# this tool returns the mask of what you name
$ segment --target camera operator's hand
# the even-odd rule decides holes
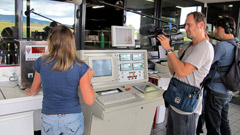
[[[160,42],[162,47],[166,50],[171,49],[170,42],[168,38],[162,34],[160,34],[160,36],[159,34],[157,38]]]

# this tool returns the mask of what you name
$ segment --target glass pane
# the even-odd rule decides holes
[[[221,18],[223,16],[230,16],[234,18],[238,18],[238,15],[240,14],[235,14],[236,12],[232,9],[236,8],[234,9],[239,9],[239,7],[234,7],[235,5],[237,6],[237,4],[231,3],[213,3],[215,4],[209,3],[208,6],[208,13],[207,17],[208,16],[207,20],[208,24],[211,24],[211,28],[210,26],[209,29],[210,33],[209,34],[214,38],[210,38],[210,41],[214,44],[215,44],[219,41],[214,39],[215,35],[214,32],[215,28],[214,25],[217,19]],[[237,22],[236,19],[235,22]]]
[[[13,37],[13,32],[12,30],[15,25],[15,9],[14,11],[15,7],[14,8],[15,4],[15,0],[3,0],[1,1],[0,12],[0,31],[2,38]]]
[[[34,40],[46,40],[49,32],[51,28],[58,24],[60,23],[68,26],[72,29],[74,22],[74,3],[60,2],[48,0],[40,0],[42,1],[36,0],[31,0],[30,3],[30,10],[34,10],[30,14],[30,30],[31,38]],[[25,18],[28,17],[24,14],[23,17],[24,24],[23,25],[23,37],[27,38],[26,27],[26,23],[27,19]],[[24,0],[23,5],[23,13],[27,10],[26,1],[27,0]],[[53,21],[59,22],[57,24]],[[39,14],[41,15],[36,15]],[[48,18],[50,19],[45,19]]]
[[[125,25],[129,26],[134,27],[135,31],[135,36],[136,44],[139,44],[140,41],[141,45],[141,46],[149,48],[150,46],[149,40],[147,36],[141,36],[139,32],[140,26],[147,24],[153,24],[154,22],[154,20],[150,18],[143,16],[140,15],[135,13],[130,12],[126,12],[126,23]],[[148,15],[153,17],[154,15],[154,0],[128,0],[127,3],[127,8],[140,13],[143,14]]]
[[[169,21],[178,25],[182,25],[185,24],[185,21],[188,13],[192,12],[197,11],[201,12],[201,3],[192,1],[182,0],[163,0],[162,13],[162,19],[168,21]],[[187,38],[185,29],[180,29],[180,33],[181,31],[184,35],[184,45],[188,44],[190,41],[191,40]],[[181,45],[179,46],[177,45],[176,44],[175,49],[178,49],[182,47]],[[165,26],[169,24],[166,23],[161,23],[161,26]]]
[[[112,6],[108,6],[95,2],[97,3],[92,3],[92,1],[85,1],[87,2],[86,7],[86,12],[85,41],[85,49],[95,49],[106,48],[110,48],[112,47],[111,38],[111,27],[112,25],[117,26],[122,26],[123,24],[123,10]],[[122,7],[123,7],[123,1],[117,0],[104,0],[104,2],[114,6],[116,5]]]
[[[3,0],[1,1],[0,12],[0,34],[1,32],[0,41],[0,66],[8,64],[17,64],[17,63],[14,58],[12,61],[10,56],[15,50],[14,37],[16,37],[16,35],[14,35],[15,21],[15,7],[14,9],[15,4],[15,0]]]

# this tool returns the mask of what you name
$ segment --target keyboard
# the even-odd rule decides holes
[[[107,95],[99,96],[97,98],[103,105],[107,105],[121,102],[126,101],[137,98],[131,93],[129,92],[120,92],[118,93],[111,94]]]

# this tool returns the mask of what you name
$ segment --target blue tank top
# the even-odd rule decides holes
[[[42,108],[42,113],[49,114],[63,114],[78,113],[82,112],[80,102],[79,103],[78,91],[79,81],[82,76],[86,73],[89,68],[90,67],[86,64],[81,62],[74,62],[73,68],[70,67],[69,69],[63,72],[57,71],[56,70],[52,71],[51,70],[56,61],[54,61],[48,64],[43,64],[45,63],[47,59],[42,60],[42,56],[35,61],[34,66],[36,72],[40,73],[42,82],[43,97]]]

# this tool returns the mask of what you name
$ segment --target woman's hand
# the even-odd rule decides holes
[[[28,95],[28,96],[32,96],[32,92],[30,88],[26,88],[28,89],[25,89],[24,93]]]

